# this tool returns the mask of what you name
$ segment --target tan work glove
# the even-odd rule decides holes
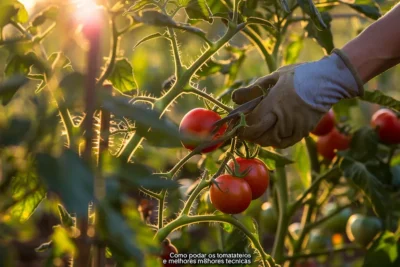
[[[246,121],[249,126],[242,129],[239,133],[239,137],[253,142],[263,146],[272,146],[278,148],[285,148],[294,144],[310,134],[324,114],[329,111],[332,105],[345,98],[352,98],[363,94],[363,84],[357,73],[346,56],[342,51],[335,49],[330,56],[325,57],[318,61],[306,63],[290,65],[280,68],[271,74],[258,79],[255,83],[245,88],[237,89],[231,97],[236,104],[243,104],[261,95],[270,88],[268,94],[253,111],[246,116]]]

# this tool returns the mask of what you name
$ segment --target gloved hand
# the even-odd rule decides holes
[[[246,121],[249,127],[243,127],[238,136],[263,146],[273,146],[277,148],[285,148],[294,144],[310,134],[324,114],[329,111],[332,105],[345,98],[351,98],[363,95],[363,83],[348,58],[341,50],[335,49],[332,54],[314,62],[290,65],[280,68],[271,74],[258,79],[255,83],[245,88],[237,89],[231,97],[236,104],[242,104],[261,95],[268,89],[268,94],[253,111],[246,116]]]

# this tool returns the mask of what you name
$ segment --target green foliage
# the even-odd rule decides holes
[[[113,71],[109,77],[109,79],[113,86],[117,89],[123,93],[130,93],[134,90],[138,90],[137,85],[133,75],[133,70],[132,66],[129,61],[125,58],[120,59],[116,60],[115,65]]]
[[[380,9],[377,3],[373,0],[356,0],[355,2],[349,3],[344,1],[344,3],[351,7],[353,9],[363,14],[367,17],[376,20],[381,16]]]
[[[391,97],[386,95],[380,91],[376,90],[372,91],[365,91],[363,96],[361,98],[362,100],[381,105],[395,110],[400,111],[400,101],[397,100]]]
[[[388,231],[386,231],[376,240],[369,249],[364,260],[363,267],[371,267],[380,265],[390,267],[398,266],[400,263],[400,259],[399,255],[400,251],[400,247],[398,243],[398,236]]]
[[[308,37],[315,39],[318,43],[324,50],[326,54],[330,54],[331,52],[334,48],[333,38],[332,33],[330,29],[330,26],[332,19],[329,13],[323,11],[320,15],[322,20],[323,21],[325,26],[322,30],[318,28],[317,27],[315,23],[310,21],[306,27],[305,28],[306,32],[307,30]]]

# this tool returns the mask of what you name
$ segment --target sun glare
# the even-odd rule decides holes
[[[75,16],[78,21],[85,24],[90,22],[90,24],[95,23],[99,21],[101,16],[100,12],[99,7],[94,0],[76,0],[72,2],[74,3],[76,7]]]
[[[40,0],[20,0],[20,2],[24,5],[28,12],[31,11]]]

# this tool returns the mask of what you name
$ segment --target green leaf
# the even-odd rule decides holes
[[[0,144],[4,146],[8,146],[17,145],[24,141],[27,137],[30,130],[32,126],[32,122],[29,120],[24,118],[18,117],[12,117],[8,122],[6,127],[0,131]]]
[[[75,152],[66,149],[57,157],[47,154],[41,153],[37,154],[37,167],[40,177],[47,185],[50,190],[58,194],[66,208],[68,210],[74,213],[78,216],[87,217],[88,213],[88,206],[89,202],[94,201],[93,190],[93,185],[94,177],[87,165],[83,161]]]
[[[294,166],[298,172],[300,176],[303,187],[303,188],[307,188],[309,187],[311,183],[310,162],[307,150],[307,148],[304,142],[299,142],[295,144],[294,149]]]
[[[46,192],[39,180],[35,172],[25,172],[24,173],[20,173],[13,177],[11,181],[10,188],[12,199],[16,202],[11,208],[8,212],[11,217],[22,222],[23,222],[29,219],[43,199],[45,198]]]
[[[354,2],[352,1],[353,2],[342,1],[342,2],[358,12],[363,14],[369,18],[376,20],[381,17],[381,14],[379,6],[375,1],[371,0],[355,0]]]
[[[282,8],[286,13],[290,13],[290,10],[289,5],[287,0],[279,0],[279,2]]]
[[[84,75],[78,72],[73,72],[65,75],[60,82],[59,85],[66,103],[69,107],[79,108],[79,107],[83,109],[84,103],[83,104],[85,89],[84,90],[85,83],[85,79]]]
[[[118,59],[115,64],[115,66],[110,76],[109,75],[109,79],[113,86],[121,92],[124,93],[132,92],[132,91],[137,89],[138,88],[136,82],[134,78],[132,65],[130,63],[127,58],[121,58],[123,59]]]
[[[227,61],[229,62],[224,61],[220,61],[213,59],[211,59],[204,64],[203,64],[199,71],[196,72],[196,76],[197,75],[201,77],[207,77],[214,74],[219,73],[224,74],[228,74],[234,61]]]
[[[142,39],[135,45],[133,49],[137,48],[140,45],[145,42],[150,40],[155,39],[162,37],[166,37],[163,34],[159,33],[156,33],[152,34]]]
[[[301,8],[305,13],[309,15],[312,21],[318,30],[322,30],[328,28],[328,27],[326,24],[317,8],[315,6],[312,0],[297,0],[297,2]]]
[[[127,12],[136,12],[141,10],[147,7],[151,6],[156,7],[156,4],[151,0],[137,0],[139,1],[135,1],[135,3],[129,8]]]
[[[25,23],[28,21],[29,17],[28,13],[23,4],[15,0],[2,0],[0,4],[0,28],[4,27],[6,25],[12,21],[20,23]]]
[[[375,213],[382,218],[385,218],[391,209],[391,203],[388,192],[384,188],[383,184],[379,180],[379,179],[372,174],[363,163],[354,160],[350,158],[344,158],[340,166],[343,172],[345,178],[354,186],[362,191],[365,196],[371,204]]]
[[[37,58],[35,54],[32,52],[30,52],[24,55],[16,55],[12,56],[10,60],[8,62],[5,68],[5,75],[9,77],[17,74],[26,75],[30,72],[31,67],[37,62]]]
[[[211,11],[208,5],[206,0],[190,0],[188,1],[180,1],[183,2],[188,2],[187,5],[183,5],[190,20],[203,20],[208,22],[211,23],[213,22],[212,15]]]
[[[135,121],[136,129],[136,134],[146,138],[147,142],[154,146],[169,147],[181,147],[181,138],[187,138],[193,141],[197,141],[191,136],[182,136],[179,132],[178,125],[173,122],[165,115],[160,118],[160,112],[152,109],[147,105],[138,102],[134,104],[130,104],[126,98],[122,97],[111,97],[107,96],[102,99],[102,104],[105,109],[118,116],[125,117]],[[151,127],[151,131],[147,130]]]
[[[322,30],[316,26],[315,21],[314,23],[310,22],[308,24],[305,28],[308,37],[316,40],[319,45],[323,48],[326,54],[330,54],[331,52],[334,48],[333,38],[332,33],[330,29],[330,23],[332,19],[329,13],[325,12],[324,12],[320,14],[320,16],[325,25],[325,26]]]
[[[400,248],[398,242],[398,238],[392,232],[386,231],[376,240],[368,250],[364,259],[363,267],[373,267],[380,266],[391,267],[395,267],[400,266]]]
[[[303,38],[299,36],[291,36],[291,42],[287,45],[285,53],[285,65],[288,65],[296,63],[297,60],[303,47]]]
[[[59,14],[59,7],[57,6],[50,6],[35,16],[32,21],[31,24],[33,27],[37,27],[42,25],[43,24],[48,20],[52,20],[52,21],[56,20]]]
[[[368,127],[362,127],[356,131],[353,135],[348,153],[349,156],[359,161],[365,161],[369,159],[374,158],[378,150],[379,139],[375,131]]]
[[[276,27],[272,23],[267,20],[255,17],[249,17],[246,22],[248,23],[246,24],[257,24],[261,25],[266,26],[271,29],[276,29]]]
[[[74,226],[74,219],[61,204],[58,204],[58,208],[60,220],[63,226],[66,227],[70,227]]]
[[[29,16],[29,15],[24,5],[18,1],[15,1],[14,6],[18,11],[16,15],[14,16],[13,20],[19,23],[24,23],[28,22]]]
[[[74,255],[76,252],[76,248],[73,241],[71,239],[67,230],[59,225],[53,227],[52,242],[52,251],[54,254],[54,256],[59,257],[66,254]]]
[[[400,101],[393,98],[384,94],[384,93],[378,90],[373,90],[375,91],[364,91],[364,95],[360,98],[363,100],[372,103],[378,104],[382,106],[388,107],[400,112]]]
[[[24,86],[29,80],[24,76],[22,75],[15,75],[0,84],[0,103],[3,105],[7,105],[11,100],[20,87]]]
[[[344,99],[340,101],[333,106],[334,113],[337,121],[339,122],[348,120],[353,116],[351,116],[355,108],[358,108],[358,100],[355,98],[351,98],[353,99]]]

